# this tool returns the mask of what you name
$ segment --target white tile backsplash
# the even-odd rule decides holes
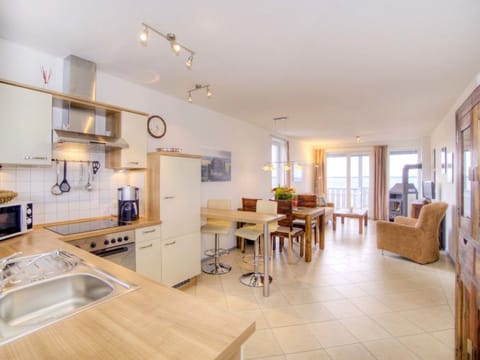
[[[34,223],[38,224],[92,217],[117,215],[117,188],[124,185],[132,185],[140,188],[140,214],[143,214],[144,172],[115,171],[105,168],[105,153],[78,153],[72,154],[58,151],[54,153],[54,157],[59,159],[94,160],[100,161],[101,167],[91,182],[93,187],[92,191],[87,191],[85,187],[88,177],[87,164],[75,162],[67,163],[67,179],[71,187],[70,192],[55,196],[50,191],[56,180],[55,162],[51,167],[33,167],[5,165],[0,169],[0,189],[16,191],[20,195],[14,200],[23,201],[32,201],[34,205]],[[59,184],[63,179],[63,163],[59,163]]]

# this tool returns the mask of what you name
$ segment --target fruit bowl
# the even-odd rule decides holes
[[[16,192],[8,190],[0,190],[0,204],[5,203],[6,203],[12,200],[18,195]]]

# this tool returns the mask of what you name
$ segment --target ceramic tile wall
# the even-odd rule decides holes
[[[50,167],[43,167],[4,165],[0,170],[0,189],[17,191],[19,195],[15,200],[24,201],[32,201],[34,205],[34,223],[38,224],[92,217],[113,215],[117,215],[117,188],[123,185],[134,185],[141,188],[141,195],[143,191],[143,172],[136,172],[134,178],[134,184],[130,184],[130,171],[116,171],[105,168],[105,153],[65,152],[55,152],[53,158],[72,160],[99,160],[102,166],[91,182],[93,188],[91,192],[84,189],[88,179],[87,163],[67,162],[67,179],[72,188],[69,192],[56,196],[51,193],[51,188],[56,182],[55,164]],[[63,163],[59,163],[59,182],[63,181]],[[140,209],[143,214],[143,203]]]

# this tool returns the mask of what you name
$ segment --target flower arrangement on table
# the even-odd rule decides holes
[[[273,191],[274,193],[275,200],[292,200],[296,199],[296,192],[294,188],[292,188],[284,186],[283,187],[279,186],[272,189],[272,193]]]

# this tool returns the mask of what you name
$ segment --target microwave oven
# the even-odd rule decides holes
[[[0,204],[0,240],[2,240],[31,231],[33,227],[33,204],[30,202],[19,202],[15,203]]]

